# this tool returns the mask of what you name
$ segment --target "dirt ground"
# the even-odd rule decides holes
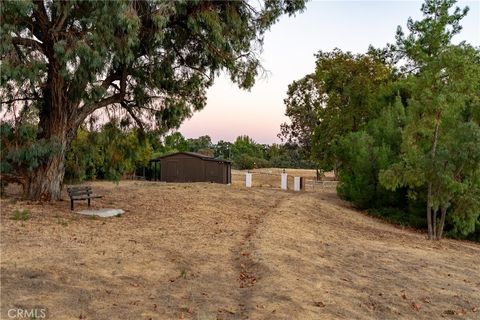
[[[104,198],[93,200],[93,206],[99,208],[122,208],[126,213],[120,217],[94,218],[71,213],[68,201],[42,204],[18,200],[13,194],[13,188],[1,201],[1,319],[8,319],[6,312],[11,308],[47,307],[49,319],[419,319],[480,319],[480,244],[451,240],[428,242],[423,234],[387,224],[354,210],[346,203],[338,199],[333,188],[296,193],[267,187],[246,189],[242,185],[242,175],[238,173],[232,186],[213,184],[166,184],[140,181],[100,182],[91,183],[93,189]],[[15,209],[28,209],[31,217],[25,221],[12,220]],[[85,203],[77,203],[75,211],[87,208]]]
[[[252,179],[252,186],[254,187],[273,188],[280,189],[280,183],[281,179],[280,176],[284,169],[274,168],[260,168],[262,169],[246,170],[232,170],[232,181],[235,186],[245,186],[245,173],[250,172],[253,174]],[[326,183],[324,184],[314,182],[317,180],[316,172],[315,170],[303,169],[285,169],[285,173],[287,173],[288,188],[293,190],[294,181],[294,177],[302,177],[306,180],[305,187],[306,191],[318,191],[318,189],[323,187],[332,188],[336,188],[336,181],[334,181],[334,176],[333,172],[326,172],[318,178]]]

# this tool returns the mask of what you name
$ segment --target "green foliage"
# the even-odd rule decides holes
[[[423,228],[428,223],[420,223],[420,217],[428,207],[429,235],[433,238],[441,238],[445,218],[448,235],[465,238],[479,238],[480,192],[480,50],[464,42],[454,46],[450,39],[461,31],[460,20],[467,14],[468,9],[452,8],[455,0],[426,0],[422,7],[423,19],[419,21],[408,20],[408,36],[398,27],[395,45],[390,45],[385,49],[370,48],[367,55],[355,55],[337,50],[318,53],[315,72],[290,84],[285,101],[291,124],[282,124],[280,136],[305,148],[323,169],[332,168],[339,172],[338,194],[360,208],[369,208],[371,213],[389,220]],[[437,213],[442,217],[436,222]]]
[[[417,71],[408,75],[408,84],[411,89],[411,95],[407,111],[407,120],[402,135],[402,143],[400,160],[382,173],[380,180],[382,184],[391,189],[407,186],[413,189],[424,186],[428,186],[427,200],[428,216],[432,221],[429,227],[429,235],[432,239],[441,237],[444,224],[437,225],[435,212],[441,210],[445,213],[457,207],[462,208],[463,218],[458,214],[448,220],[454,224],[454,233],[473,232],[480,207],[477,200],[465,201],[464,192],[468,189],[472,197],[477,198],[480,184],[470,182],[479,170],[480,156],[480,126],[470,117],[465,115],[469,114],[473,105],[479,107],[480,69],[480,51],[466,44],[451,45],[451,38],[461,30],[459,21],[469,10],[456,8],[451,15],[449,11],[455,1],[441,0],[428,0],[422,7],[425,19],[414,22],[410,19],[408,25],[410,33],[406,38],[400,28],[397,33],[397,50],[406,53],[407,65]],[[431,218],[430,208],[434,214]]]
[[[249,137],[245,135],[246,136],[241,136],[237,137],[234,143],[233,143],[231,152],[234,159],[242,155],[247,155],[251,157],[257,157],[259,158],[263,156],[261,146],[254,141],[254,140]]]
[[[165,136],[163,140],[163,143],[160,143],[160,145],[158,149],[157,149],[160,155],[163,155],[175,152],[181,152],[188,151],[188,143],[187,141],[180,132],[174,132],[170,134]]]
[[[339,195],[352,202],[360,208],[376,208],[397,206],[405,208],[406,202],[405,188],[394,192],[389,191],[379,183],[379,172],[387,168],[398,159],[401,141],[401,134],[405,121],[405,114],[401,99],[397,96],[394,101],[393,105],[385,106],[380,112],[380,116],[368,122],[362,131],[349,133],[339,139],[335,152],[341,164],[339,168],[339,182],[338,189]]]
[[[346,135],[339,140],[335,153],[343,164],[339,171],[339,178],[340,182],[337,187],[337,191],[340,197],[352,202],[359,208],[366,208],[370,206],[376,195],[376,179],[374,167],[377,163],[372,163],[379,155],[374,153],[374,142],[371,136],[364,132],[354,132]]]
[[[287,143],[281,145],[276,145],[274,144],[269,147],[268,152],[270,167],[281,168],[302,168],[309,169],[317,167],[316,163],[310,160],[308,154],[305,149],[297,144]]]
[[[2,151],[0,154],[0,172],[5,173],[12,173],[18,175],[26,175],[30,172],[48,161],[52,157],[60,151],[60,141],[53,139],[49,140],[43,139],[37,139],[37,131],[35,126],[28,123],[21,123],[16,127],[9,122],[5,121],[0,121],[0,146]]]
[[[203,150],[212,149],[213,144],[212,143],[211,138],[207,135],[203,136],[201,136],[197,138],[193,139],[187,139],[188,149],[188,151],[194,152],[198,152],[203,149]]]
[[[187,278],[188,273],[188,269],[186,267],[182,266],[180,270],[180,276],[178,277],[185,279]]]
[[[448,233],[451,236],[461,238],[469,238],[480,242],[480,170],[478,170],[464,182],[463,187],[455,196],[454,204],[455,204],[454,208],[450,214],[448,222],[451,227]]]
[[[95,179],[99,179],[118,180],[125,174],[133,172],[137,166],[147,166],[149,161],[152,157],[152,148],[148,140],[140,136],[138,130],[132,129],[126,130],[122,130],[115,121],[105,124],[100,131],[88,131],[83,128],[79,130],[66,157],[66,170],[65,179],[73,181],[79,181]]]
[[[270,167],[270,163],[268,160],[251,156],[247,154],[240,154],[235,157],[234,164],[235,168],[238,169],[242,170],[260,168]]]
[[[281,124],[281,131],[278,136],[284,141],[290,144],[296,144],[300,146],[308,152],[311,150],[312,137],[315,129],[318,124],[318,111],[322,108],[321,89],[320,83],[314,73],[310,74],[299,80],[293,82],[288,86],[287,97],[284,101],[286,108],[285,115],[290,118],[290,123],[285,123]]]
[[[197,152],[203,155],[210,157],[214,157],[215,152],[214,151],[213,149],[209,148],[204,148],[197,150]]]
[[[265,158],[264,148],[262,145],[258,144],[252,139],[246,135],[237,137],[235,141],[231,146],[231,153],[234,163],[235,168],[240,169],[249,169],[267,167],[269,166],[269,162]]]
[[[66,156],[66,171],[65,178],[70,181],[79,181],[99,179],[118,180],[124,175],[134,173],[148,176],[152,174],[149,161],[160,156],[176,152],[187,151],[200,153],[211,157],[228,158],[231,154],[236,169],[250,169],[277,166],[288,168],[310,168],[314,165],[307,160],[298,145],[290,144],[278,145],[274,144],[270,146],[257,143],[247,136],[241,136],[236,139],[235,143],[220,141],[216,144],[212,144],[210,136],[203,136],[192,139],[185,139],[180,132],[174,132],[162,137],[158,132],[148,131],[141,134],[138,130],[130,128],[124,128],[115,120],[104,125],[98,130],[88,130],[84,127],[80,128]]]
[[[339,182],[337,189],[339,196],[350,201],[357,207],[362,209],[385,207],[398,205],[402,205],[405,199],[405,192],[389,192],[384,187],[379,184],[378,177],[379,171],[387,167],[395,159],[390,146],[374,139],[371,135],[364,131],[350,133],[340,138],[335,150],[335,152],[341,164],[339,168]]]
[[[30,211],[27,209],[21,209],[23,210],[16,209],[13,213],[11,219],[17,221],[26,221],[30,219]]]
[[[367,122],[377,116],[376,106],[382,87],[390,83],[391,71],[388,66],[374,57],[367,55],[356,55],[336,49],[331,52],[318,52],[317,57],[315,77],[321,85],[320,97],[322,97],[321,107],[317,112],[318,124],[315,128],[312,140],[313,154],[321,163],[323,168],[336,167],[338,161],[333,150],[337,139],[344,134],[361,130]]]
[[[234,167],[238,169],[248,169],[272,167],[291,168],[311,168],[316,166],[312,162],[308,160],[308,156],[305,152],[305,149],[297,144],[287,143],[280,145],[274,144],[270,145],[258,144],[254,140],[247,136],[239,136],[233,144],[228,145],[227,151],[231,154],[234,161]],[[222,142],[221,146],[223,149],[226,143]]]
[[[112,111],[141,127],[152,127],[164,133],[176,127],[206,105],[206,92],[220,71],[225,71],[240,88],[247,89],[253,87],[260,65],[259,57],[265,32],[284,14],[292,15],[305,8],[304,0],[268,0],[256,8],[246,1],[160,1],[156,0],[82,1],[41,0],[37,1],[2,1],[0,8],[0,50],[2,72],[0,78],[1,111],[15,115],[17,109],[23,114],[36,114],[34,121],[38,134],[30,149],[12,156],[15,161],[26,168],[20,170],[26,178],[26,169],[34,170],[36,174],[29,176],[28,196],[32,198],[59,199],[64,167],[63,157],[78,129],[87,118]],[[114,145],[105,147],[105,154],[114,157],[103,159],[109,163],[102,174],[106,177],[118,178],[119,172],[130,170],[131,164],[122,160],[120,154],[130,142],[110,141]],[[57,143],[60,149],[57,157],[46,156]],[[51,179],[51,184],[42,183],[46,179]]]
[[[287,142],[297,144],[303,148],[306,153],[310,155],[326,170],[336,166],[338,161],[333,150],[337,138],[349,132],[361,130],[368,121],[378,115],[376,105],[379,98],[379,91],[390,82],[392,76],[390,68],[376,57],[369,55],[356,55],[336,49],[331,52],[319,52],[316,56],[316,68],[314,73],[290,84],[285,101],[286,107],[286,114],[290,119],[290,124],[285,123],[281,125],[280,137]]]
[[[66,164],[65,179],[69,181],[80,181],[96,179],[97,173],[97,169],[103,165],[103,156],[102,151],[97,144],[97,135],[100,133],[90,132],[83,128],[80,128],[72,142],[70,151],[66,154]]]
[[[231,155],[232,143],[227,141],[219,140],[215,146],[214,144],[214,156],[218,158],[226,159],[230,159],[231,157]]]

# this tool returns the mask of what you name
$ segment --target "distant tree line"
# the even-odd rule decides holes
[[[195,138],[185,138],[180,132],[176,131],[163,135],[153,131],[147,132],[141,132],[136,128],[122,128],[118,122],[113,121],[104,125],[98,130],[88,130],[81,128],[72,142],[72,146],[67,155],[65,177],[73,181],[79,181],[95,179],[105,179],[114,180],[119,179],[124,175],[132,174],[137,169],[149,166],[149,161],[158,157],[176,152],[193,152],[220,159],[233,160],[233,167],[237,169],[249,169],[271,167],[294,168],[311,168],[315,166],[296,144],[274,144],[270,145],[257,143],[247,135],[239,136],[234,142],[220,141],[213,143],[210,136],[206,135]]]
[[[195,138],[185,138],[178,130],[165,134],[155,131],[142,130],[132,126],[127,122],[113,118],[106,123],[95,126],[85,124],[80,127],[72,141],[70,148],[66,153],[65,168],[65,180],[69,182],[78,182],[101,179],[110,180],[118,180],[127,175],[133,174],[137,169],[148,168],[150,160],[166,154],[184,151],[200,153],[215,158],[232,160],[234,169],[249,169],[270,167],[293,168],[314,168],[315,165],[298,145],[289,143],[268,145],[256,143],[253,139],[246,135],[237,137],[234,142],[220,141],[213,143],[210,136],[206,135]],[[49,153],[52,147],[46,144],[41,146],[36,139],[36,126],[26,121],[17,127],[8,121],[1,121],[0,125],[2,152],[0,156],[1,173],[17,172],[21,168],[25,168],[27,176],[29,167],[35,167],[45,154]],[[24,148],[17,148],[20,144]]]
[[[368,209],[370,213],[397,222],[427,229],[429,239],[441,239],[445,230],[453,237],[480,239],[480,50],[464,42],[454,45],[450,39],[461,31],[460,20],[467,14],[468,9],[453,8],[454,0],[427,0],[421,7],[425,19],[418,21],[408,20],[408,35],[399,26],[396,36],[396,43],[388,45],[383,49],[370,48],[366,54],[354,54],[336,49],[331,52],[319,52],[316,56],[316,67],[314,71],[289,86],[286,100],[286,114],[291,121],[282,125],[280,136],[284,141],[297,144],[326,170],[334,170],[339,179],[338,194],[361,209]]]
[[[27,0],[23,1],[2,1],[0,7],[0,55],[1,65],[0,88],[0,113],[14,119],[11,134],[17,136],[25,133],[19,126],[34,126],[36,137],[28,136],[27,145],[7,145],[11,149],[16,148],[6,158],[14,157],[9,164],[15,174],[25,180],[25,198],[37,200],[60,200],[65,172],[67,155],[78,130],[91,118],[107,113],[114,109],[139,127],[155,127],[164,132],[179,127],[181,123],[205,106],[207,89],[212,86],[217,75],[222,71],[242,89],[251,88],[262,69],[259,58],[265,33],[284,15],[294,15],[305,8],[304,0],[268,0],[252,4],[247,1],[176,1],[140,0],[96,1]],[[29,125],[25,117],[30,117]],[[19,162],[23,157],[26,162]]]

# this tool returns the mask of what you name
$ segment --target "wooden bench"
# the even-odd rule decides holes
[[[71,209],[73,212],[74,208],[74,201],[77,200],[87,200],[88,202],[88,207],[90,207],[90,199],[97,198],[102,198],[102,196],[98,195],[94,195],[90,186],[78,186],[76,187],[67,187],[67,191],[70,198],[71,204]]]

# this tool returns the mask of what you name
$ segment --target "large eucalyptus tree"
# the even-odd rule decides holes
[[[52,151],[27,172],[26,197],[33,199],[59,199],[63,180],[65,154],[79,126],[95,111],[113,105],[121,108],[140,126],[153,121],[164,128],[174,127],[205,105],[207,89],[221,70],[225,70],[241,88],[251,88],[260,67],[258,55],[262,45],[264,32],[283,14],[291,15],[304,8],[304,0],[267,0],[259,4],[246,1],[179,1],[131,0],[109,1],[42,0],[24,1],[2,1],[0,35],[2,112],[8,112],[15,108],[36,111],[38,124],[37,144]]]

